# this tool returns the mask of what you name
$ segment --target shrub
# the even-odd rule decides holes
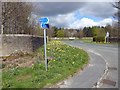
[[[99,37],[96,36],[94,37],[93,38],[93,42],[104,42],[105,41],[105,37],[103,36],[97,36]]]
[[[93,42],[97,41],[96,40],[96,36],[93,37]]]

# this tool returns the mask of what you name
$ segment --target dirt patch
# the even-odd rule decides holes
[[[116,86],[116,81],[109,80],[107,79],[103,79],[103,83],[106,84],[113,86]]]
[[[16,67],[31,67],[36,61],[37,60],[42,60],[42,57],[39,53],[36,55],[28,53],[20,52],[18,53],[14,53],[6,57],[2,57],[2,67],[1,67],[3,70]]]
[[[25,80],[31,78],[31,75],[27,74],[29,75],[26,75],[18,76],[16,80],[21,81],[21,80]]]
[[[117,67],[108,67],[109,70],[117,70]]]

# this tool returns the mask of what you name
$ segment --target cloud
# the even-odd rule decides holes
[[[112,7],[112,3],[106,2],[98,2],[100,3],[96,2],[91,2],[87,3],[85,7],[81,8],[80,8],[79,12],[80,10],[81,15],[89,15],[103,18],[107,18],[113,16],[116,11],[117,13],[117,10],[116,9]]]
[[[33,12],[38,15],[43,16],[55,16],[59,15],[64,14],[72,13],[78,10],[79,10],[80,14],[83,15],[89,15],[103,18],[107,18],[111,16],[113,16],[113,15],[117,10],[114,8],[113,7],[111,3],[109,2],[34,2],[33,5]]]
[[[112,21],[114,21],[110,18],[107,18],[100,21],[95,21],[89,18],[83,18],[81,19],[76,21],[69,26],[71,28],[75,28],[77,29],[87,27],[91,26],[89,27],[94,26],[106,26],[108,24],[112,25]]]
[[[65,2],[67,3],[63,2],[34,2],[33,5],[33,12],[38,15],[43,16],[57,16],[57,15],[70,13],[76,10],[77,10],[85,5],[85,3],[84,2],[78,3],[80,2]]]
[[[63,27],[69,27],[69,24],[75,21],[75,18],[73,13],[69,13],[71,14],[59,15],[55,17],[50,17],[50,24],[54,26]]]
[[[24,1],[29,2],[116,2],[114,1],[118,2],[120,0],[56,0],[58,1],[54,0],[43,0],[45,1],[41,0],[21,0],[19,1],[22,1],[26,2]],[[8,1],[9,1],[10,0],[8,0]]]
[[[79,29],[84,27],[93,26],[106,26],[106,24],[112,24],[112,21],[114,21],[110,18],[106,18],[99,21],[94,21],[93,19],[84,17],[80,19],[77,19],[75,18],[73,13],[69,13],[71,14],[61,15],[59,15],[53,18],[54,17],[50,17],[50,24],[54,26],[68,28],[72,28]]]
[[[98,25],[101,26],[106,26],[104,25],[108,24],[112,25],[113,20],[111,18],[107,18],[103,20],[98,22]]]
[[[83,18],[79,20],[78,20],[73,23],[71,23],[69,27],[72,28],[78,28],[76,29],[82,28],[86,26],[88,27],[89,26],[95,26],[99,24],[91,19],[87,18]]]
[[[104,26],[109,23],[110,24],[112,23],[112,19],[111,18],[117,10],[114,8],[113,8],[111,3],[107,2],[73,2],[75,3],[67,2],[38,2],[36,3],[37,2],[33,3],[33,13],[41,17],[49,17],[50,21],[50,24],[54,26],[69,28],[83,28],[85,26],[96,26],[94,25]]]

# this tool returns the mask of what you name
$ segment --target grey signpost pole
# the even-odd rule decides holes
[[[44,29],[44,48],[45,60],[45,68],[47,72],[47,58],[46,45],[46,29]]]
[[[106,42],[106,35],[105,37],[105,44]]]

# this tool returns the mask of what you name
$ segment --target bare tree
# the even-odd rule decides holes
[[[2,5],[2,23],[4,27],[4,33],[7,34],[29,34],[30,32],[29,28],[28,30],[29,22],[29,18],[31,14],[31,7],[30,3],[22,2],[3,2]]]
[[[118,31],[118,37],[120,37],[120,30],[119,32],[120,28],[120,0],[117,2],[114,3],[116,4],[112,4],[113,6],[114,7],[119,10],[117,11],[119,12],[115,13],[115,18],[119,19],[118,20],[118,29],[117,27]]]

